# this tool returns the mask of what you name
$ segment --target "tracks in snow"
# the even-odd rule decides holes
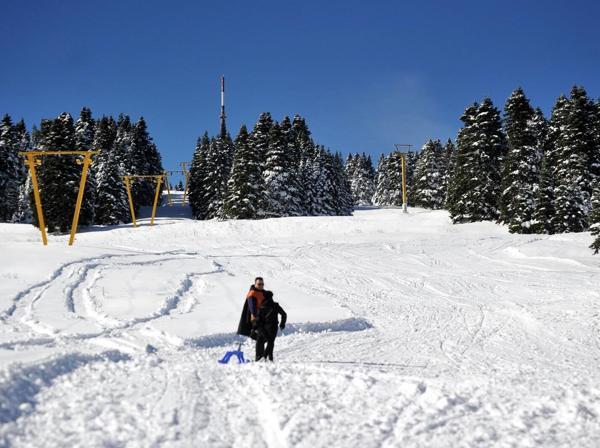
[[[84,259],[63,264],[52,273],[47,280],[38,283],[18,293],[13,299],[12,304],[0,317],[2,322],[13,327],[16,340],[1,343],[3,348],[52,344],[63,342],[88,341],[98,338],[140,330],[148,323],[175,314],[191,313],[197,301],[194,288],[202,284],[204,277],[226,272],[222,266],[196,252],[184,251],[172,251],[161,253],[107,254],[102,256]],[[111,276],[119,278],[120,284],[127,283],[126,275],[131,275],[133,282],[139,268],[170,270],[173,274],[172,282],[174,291],[164,287],[162,295],[155,297],[151,306],[145,303],[141,307],[145,312],[126,319],[121,318],[118,312],[112,313],[106,309],[108,293],[113,294],[113,302],[116,307],[130,299],[125,291],[105,291],[110,285]],[[152,282],[151,273],[138,282]],[[164,338],[166,342],[174,342],[173,338]],[[161,286],[152,284],[149,289]],[[146,301],[142,296],[138,302]]]

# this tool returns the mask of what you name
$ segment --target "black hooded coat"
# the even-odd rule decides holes
[[[251,315],[248,304],[248,300],[244,300],[244,303],[242,312],[238,326],[237,334],[250,337],[252,330]]]

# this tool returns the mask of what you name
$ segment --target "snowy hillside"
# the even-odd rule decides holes
[[[0,224],[0,419],[0,446],[330,447],[455,446],[596,446],[600,444],[600,258],[591,255],[589,233],[553,235],[509,235],[506,229],[488,222],[452,226],[445,211],[412,210],[408,216],[397,210],[358,210],[353,217],[288,218],[259,221],[192,221],[183,216],[158,218],[155,225],[108,227],[78,234],[75,246],[67,247],[67,236],[51,237],[47,247],[41,246],[38,232],[30,225]],[[288,314],[289,324],[275,343],[275,364],[220,365],[216,361],[239,340],[235,333],[245,293],[256,275],[262,276]],[[247,341],[242,349],[250,358],[254,347]]]

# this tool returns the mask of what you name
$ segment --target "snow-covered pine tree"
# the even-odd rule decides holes
[[[256,153],[260,158],[261,172],[267,159],[267,154],[269,146],[269,135],[271,128],[273,125],[273,120],[269,112],[262,112],[260,115],[250,135],[249,143],[253,146]]]
[[[75,123],[75,141],[74,150],[79,151],[91,151],[94,139],[95,127],[95,122],[92,118],[91,110],[87,107],[83,107],[79,117]],[[80,212],[79,225],[90,225],[94,223],[94,209],[96,189],[96,161],[98,154],[92,158],[92,165],[90,166],[86,183],[83,200]],[[79,157],[82,161],[84,157]]]
[[[574,86],[566,110],[566,116],[559,125],[559,131],[555,143],[556,154],[558,161],[555,172],[556,187],[554,191],[555,197],[555,232],[576,232],[585,231],[588,227],[588,217],[591,207],[592,174],[591,169],[590,157],[594,150],[593,122],[595,113],[593,104],[588,98],[584,88]]]
[[[375,184],[374,171],[370,157],[367,157],[365,153],[359,154],[354,155],[349,155],[346,162],[346,175],[350,185],[353,199],[355,205],[371,205],[373,196],[375,192]]]
[[[298,155],[300,161],[299,176],[301,188],[302,210],[302,215],[316,215],[320,214],[321,207],[321,202],[318,184],[322,181],[323,174],[320,172],[322,163],[320,155],[313,140],[309,129],[304,118],[295,115],[292,122],[292,131],[295,143],[294,144],[295,151]]]
[[[385,206],[389,205],[390,201],[389,165],[389,158],[383,154],[381,154],[378,163],[376,173],[376,181],[375,192],[372,199],[372,204],[379,206]]]
[[[592,199],[592,210],[589,216],[590,227],[590,231],[593,237],[595,238],[590,248],[594,250],[594,254],[598,254],[600,251],[600,179],[596,179],[595,187],[593,192]]]
[[[557,232],[557,216],[555,207],[556,191],[556,176],[559,160],[559,155],[556,144],[561,133],[561,127],[566,120],[569,112],[569,100],[562,94],[557,100],[553,108],[549,124],[547,126],[539,121],[539,114],[537,114],[539,123],[538,130],[538,145],[542,145],[544,149],[541,162],[540,177],[540,183],[534,216],[533,231],[536,233],[545,233],[552,234]]]
[[[335,214],[339,216],[344,216],[351,215],[354,209],[354,202],[350,183],[344,168],[344,162],[341,154],[338,152],[331,156],[332,160],[334,192]],[[364,157],[364,164],[368,169],[370,161],[371,160]],[[367,172],[367,174],[372,187],[372,179],[370,177],[373,171]],[[372,197],[372,188],[370,189]]]
[[[255,146],[251,144],[249,135],[245,124],[240,130],[235,142],[236,150],[231,175],[228,182],[228,186],[224,204],[224,216],[233,219],[257,219],[266,217],[265,206],[266,201],[265,188],[260,161],[260,157]]]
[[[447,200],[448,187],[449,182],[453,172],[456,161],[456,149],[454,144],[451,139],[448,139],[445,145],[443,150],[442,161],[442,187],[444,198],[443,206],[444,208]]]
[[[399,152],[392,152],[388,157],[388,167],[387,165],[389,188],[389,201],[387,205],[392,206],[396,206],[398,207],[403,205],[402,173],[402,154]],[[407,198],[407,201],[412,200]]]
[[[409,150],[405,155],[406,170],[405,177],[406,175],[407,202],[411,205],[415,196],[415,173],[416,167],[420,157],[420,152],[411,151]]]
[[[290,119],[286,115],[280,124],[281,133],[285,144],[287,159],[289,160],[288,181],[289,186],[288,191],[290,198],[288,205],[287,212],[289,216],[299,216],[303,214],[303,200],[302,187],[300,177],[301,155],[300,151],[296,145],[296,136]]]
[[[471,222],[485,220],[496,220],[500,217],[499,204],[499,198],[501,191],[501,167],[506,151],[505,137],[503,133],[499,111],[495,108],[490,98],[486,98],[474,111],[474,106],[468,107],[461,119],[465,124],[459,135],[456,173],[455,178],[457,182],[452,182],[450,207],[449,208],[453,222]]]
[[[443,207],[445,195],[443,185],[443,148],[439,140],[429,140],[422,148],[420,154],[414,173],[414,196],[411,202],[415,206],[433,209],[439,209]]]
[[[67,232],[70,228],[76,203],[81,172],[81,166],[77,165],[73,156],[49,156],[43,158],[42,165],[38,168],[40,193],[43,206],[45,222],[49,232]],[[60,115],[56,119],[49,121],[42,121],[39,144],[42,150],[55,151],[72,151],[75,143],[75,131],[73,119],[70,114],[65,112]],[[36,218],[34,224],[39,225]]]
[[[15,129],[18,145],[18,151],[21,152],[29,151],[31,148],[31,138],[23,119],[16,122]],[[24,158],[19,155],[19,160],[20,162],[19,167],[20,174],[19,176],[24,183],[28,170],[24,162]]]
[[[324,194],[323,190],[326,183],[323,156],[316,146],[314,148],[303,155],[301,169],[301,173],[303,186],[303,190],[305,194],[303,203],[304,215],[316,216],[325,214],[323,206],[323,198]]]
[[[22,163],[21,171],[20,176],[22,180],[19,189],[17,205],[17,209],[13,215],[12,220],[14,222],[25,223],[31,223],[33,216],[31,206],[33,192],[30,173],[26,165]],[[28,132],[23,119],[21,119],[15,126],[17,137],[19,144],[19,152],[28,151],[32,149],[32,140]],[[20,158],[22,162],[24,158]]]
[[[314,208],[312,214],[317,215],[332,216],[336,214],[335,181],[333,159],[330,153],[321,145],[317,145],[316,148],[317,153],[314,168],[319,171],[314,173],[316,190],[316,195],[318,207]]]
[[[353,199],[357,205],[357,199],[355,195],[354,189],[355,181],[355,177],[357,170],[358,161],[352,153],[349,153],[346,159],[345,164],[345,168],[346,174],[350,182],[351,187],[353,195]]]
[[[28,172],[25,182],[20,186],[17,206],[17,210],[13,215],[12,221],[19,223],[32,223],[33,218],[33,214],[31,206],[32,197],[33,193],[31,176]]]
[[[18,155],[19,149],[19,137],[10,116],[6,114],[0,123],[0,222],[10,222],[18,207],[19,189],[23,179],[22,170],[23,161]]]
[[[152,141],[147,129],[147,124],[142,116],[132,127],[130,152],[129,171],[127,174],[144,175],[158,175],[162,174],[164,170],[162,166],[160,155],[156,146]],[[132,194],[134,203],[136,208],[142,206],[149,206],[153,204],[156,190],[156,181],[153,179],[134,180],[132,187]],[[159,195],[159,203],[161,198]]]
[[[128,155],[125,151],[125,144],[118,144],[118,126],[111,117],[102,117],[98,123],[93,144],[94,150],[99,151],[96,162],[96,172],[97,190],[95,206],[95,218],[97,224],[112,225],[131,221],[127,195],[123,179],[128,163]],[[123,126],[120,131],[123,132]]]
[[[592,174],[595,183],[600,177],[600,100],[597,100],[593,105],[593,123],[592,128],[593,146],[593,150],[592,154],[589,159],[590,165],[590,170]]]
[[[193,215],[197,219],[202,220],[207,219],[208,213],[208,209],[204,199],[206,193],[205,178],[207,170],[207,158],[210,147],[210,139],[207,132],[200,138],[198,138],[196,148],[194,153],[190,170],[188,188],[189,192],[188,196]]]
[[[446,203],[446,208],[450,213],[450,217],[454,223],[467,222],[472,220],[472,210],[474,206],[475,197],[473,195],[478,182],[477,174],[479,167],[476,150],[474,143],[477,136],[476,124],[476,117],[479,104],[475,103],[466,108],[460,119],[463,123],[463,127],[459,131],[457,139],[456,158],[456,163],[449,181]]]
[[[501,183],[502,179],[501,168],[506,155],[506,139],[503,131],[500,113],[489,98],[485,98],[477,111],[476,123],[479,139],[475,142],[479,152],[479,159],[482,176],[478,190],[480,199],[478,220],[497,220],[500,216],[500,207]]]
[[[129,116],[125,114],[119,114],[117,121],[117,131],[116,140],[115,144],[120,146],[122,151],[127,157],[127,163],[129,163],[130,153],[132,141],[132,125],[131,120]]]
[[[269,145],[263,173],[263,178],[265,183],[267,203],[266,204],[266,211],[268,216],[275,217],[297,215],[299,208],[295,186],[290,181],[291,174],[294,169],[288,148],[288,143],[282,132],[280,125],[278,123],[274,123],[270,130],[269,139]]]
[[[205,219],[219,218],[223,218],[223,205],[227,190],[227,185],[231,172],[233,161],[234,145],[228,133],[211,139],[208,152],[206,155],[206,170],[204,179],[205,193],[203,200],[207,208],[207,214]]]
[[[539,188],[542,148],[538,146],[538,130],[534,127],[536,123],[536,113],[521,88],[517,88],[508,99],[505,106],[504,128],[506,133],[508,150],[503,167],[503,188],[501,200],[502,219],[508,226],[510,233],[530,233],[535,230],[534,223],[534,216]]]

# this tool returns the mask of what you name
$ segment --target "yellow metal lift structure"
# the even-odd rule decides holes
[[[189,180],[190,172],[188,168],[191,162],[181,162],[180,165],[182,169],[180,170],[176,170],[164,171],[165,185],[167,189],[168,205],[171,206],[173,205],[171,195],[171,186],[169,180],[169,176],[175,173],[179,173],[185,175],[185,181],[184,192],[182,200],[182,205],[185,204],[188,193]]]
[[[409,152],[412,146],[411,144],[395,144],[394,146],[401,157],[402,177],[402,189],[403,209],[403,213],[407,213],[407,198],[406,177],[406,153],[400,152],[399,148],[408,147]]]
[[[89,167],[92,163],[92,156],[98,153],[97,151],[27,151],[18,153],[25,158],[25,162],[31,175],[34,198],[39,227],[41,232],[43,245],[47,245],[48,243],[44,218],[36,170],[36,166],[40,166],[42,162],[40,157],[49,156],[59,156],[68,155],[83,156],[83,161],[79,158],[75,159],[76,164],[82,165],[82,175],[80,181],[76,205],[72,223],[69,241],[69,246],[73,245],[77,228],[86,181]]]
[[[126,187],[132,220],[133,226],[137,228],[135,213],[131,191],[131,183],[132,179],[145,179],[150,178],[156,180],[156,189],[152,212],[151,219],[151,225],[153,225],[156,212],[161,185],[165,176],[163,173],[158,175],[127,175],[123,177],[124,182]]]

